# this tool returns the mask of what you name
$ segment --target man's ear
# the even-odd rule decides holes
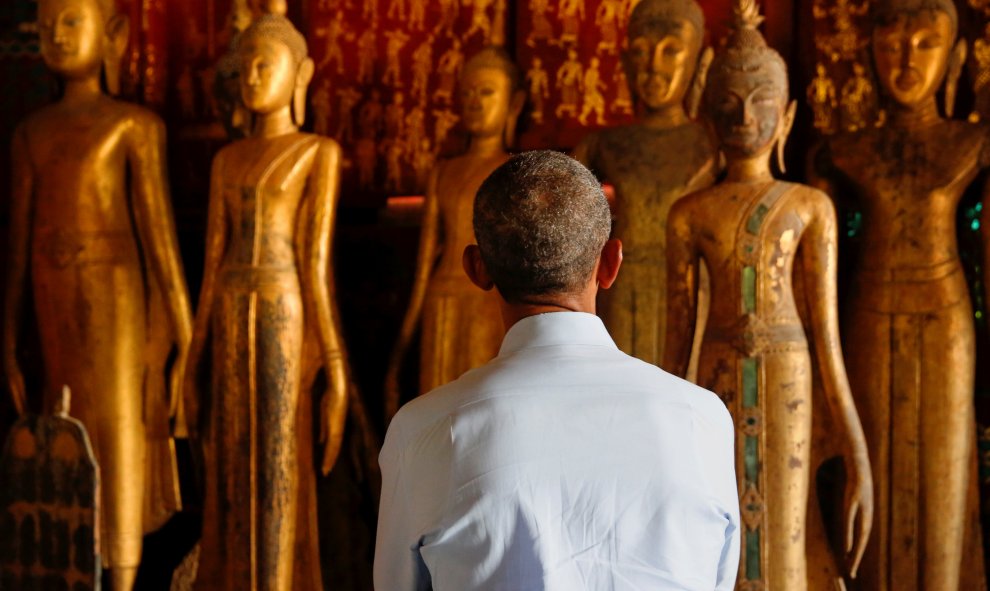
[[[614,238],[607,241],[603,247],[596,273],[596,280],[600,289],[610,289],[616,278],[623,259],[621,240]]]
[[[489,274],[486,266],[480,254],[479,248],[477,244],[470,244],[465,247],[462,257],[462,265],[466,274],[473,284],[485,291],[489,291],[495,286]]]

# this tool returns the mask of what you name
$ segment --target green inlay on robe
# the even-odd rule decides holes
[[[759,458],[758,453],[759,447],[758,445],[759,441],[757,437],[753,436],[746,436],[744,443],[744,457],[745,477],[748,482],[757,485],[758,481]]]
[[[748,220],[747,223],[746,229],[750,234],[757,235],[760,227],[766,215],[769,211],[769,209],[765,204],[761,203],[755,208],[755,210]]]
[[[745,266],[742,270],[742,294],[744,313],[754,313],[756,306],[756,273],[754,267],[750,266]]]
[[[747,531],[745,535],[746,554],[745,575],[746,579],[751,580],[757,580],[761,578],[760,541],[760,531],[758,530]]]
[[[758,402],[758,386],[757,379],[758,361],[754,358],[746,358],[742,360],[742,370],[743,407],[748,409],[756,406]]]

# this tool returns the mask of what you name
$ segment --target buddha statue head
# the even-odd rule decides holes
[[[114,0],[40,0],[38,4],[38,29],[40,36],[41,54],[48,68],[66,81],[99,77],[102,70],[108,93],[117,94],[120,88],[120,65],[128,44],[129,30],[127,17],[117,13]]]
[[[762,22],[755,0],[737,0],[733,9],[733,23],[725,48],[713,60],[705,89],[704,102],[708,117],[718,138],[721,149],[728,159],[751,158],[766,154],[776,145],[779,166],[783,171],[783,146],[794,119],[796,103],[789,100],[788,78],[786,64],[780,55],[767,45],[757,26]]]
[[[525,93],[522,89],[522,79],[518,68],[504,49],[497,47],[486,47],[467,60],[460,77],[458,93],[462,112],[462,122],[472,141],[476,138],[499,136],[503,137],[503,146],[507,147],[513,145],[516,122],[525,102]]]
[[[307,89],[314,73],[314,61],[308,57],[306,40],[283,13],[276,10],[262,15],[253,21],[241,35],[238,42],[240,70],[241,95],[245,107],[254,115],[267,115],[289,106],[294,124],[299,127],[305,121],[305,102]]]
[[[887,96],[900,106],[910,108],[932,102],[944,79],[946,82],[946,112],[951,115],[956,86],[966,55],[965,41],[956,42],[958,19],[953,0],[878,0],[873,7],[874,27],[872,37],[872,49],[878,79]]]
[[[695,76],[704,35],[704,14],[695,0],[641,0],[631,14],[627,31],[627,49],[623,51],[622,60],[631,89],[638,102],[648,111],[660,110],[673,106],[680,108]]]

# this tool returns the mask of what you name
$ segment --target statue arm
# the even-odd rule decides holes
[[[164,123],[155,116],[135,130],[141,133],[131,134],[128,154],[131,173],[131,185],[136,222],[144,252],[163,295],[163,300],[178,350],[178,356],[170,377],[170,412],[174,415],[179,407],[180,387],[192,332],[192,315],[176,235],[174,219],[169,197],[165,164],[166,141]]]
[[[436,192],[438,172],[443,164],[432,170],[429,177],[424,205],[423,218],[411,297],[397,340],[390,357],[386,375],[385,392],[385,403],[386,423],[398,410],[400,398],[399,385],[399,375],[404,357],[418,325],[429,282],[439,250],[439,206]]]
[[[687,376],[697,316],[698,296],[698,259],[690,224],[689,214],[683,200],[674,204],[668,217],[667,234],[667,324],[665,346],[661,366],[672,374],[682,377]]]
[[[865,437],[855,406],[843,360],[839,336],[838,308],[836,279],[837,273],[837,249],[838,243],[835,210],[827,196],[816,192],[813,207],[814,214],[805,231],[800,249],[810,335],[820,371],[822,387],[828,408],[844,442],[844,458],[847,477],[843,514],[848,573],[854,578],[872,527],[873,507],[872,477]]]
[[[12,186],[9,227],[9,251],[4,298],[3,337],[3,355],[4,369],[16,411],[20,414],[26,413],[26,395],[23,377],[17,358],[18,333],[27,279],[30,234],[32,215],[33,171],[29,161],[26,136],[22,126],[15,131],[11,146],[12,162]]]
[[[336,293],[333,275],[331,249],[340,179],[341,157],[340,146],[331,140],[325,138],[319,145],[307,189],[307,198],[310,202],[311,219],[305,248],[306,256],[305,267],[308,279],[305,283],[311,291],[311,302],[314,306],[317,332],[329,389],[323,394],[320,405],[320,441],[324,446],[321,470],[324,475],[328,474],[335,463],[341,448],[347,415],[348,391],[348,377],[340,324],[336,309]]]
[[[226,248],[227,236],[226,207],[222,191],[222,162],[223,152],[214,157],[211,172],[203,276],[183,378],[182,397],[184,414],[177,417],[175,431],[176,436],[196,435],[198,429],[199,409],[201,401],[199,390],[199,378],[201,361],[210,326],[217,273]]]

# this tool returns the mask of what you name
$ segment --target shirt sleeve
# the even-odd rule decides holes
[[[719,443],[714,450],[718,460],[712,463],[717,471],[712,480],[717,488],[716,494],[723,504],[727,521],[724,541],[717,572],[716,591],[731,591],[735,588],[740,554],[740,537],[741,533],[737,483],[735,471],[735,453],[734,448],[735,430],[731,415],[723,406],[721,415],[716,423],[718,430],[714,439]]]
[[[379,459],[382,476],[382,488],[373,572],[374,586],[377,591],[428,591],[431,587],[430,578],[419,551],[420,535],[415,531],[414,514],[410,505],[410,490],[405,482],[404,446],[397,421],[393,420],[387,433]]]

